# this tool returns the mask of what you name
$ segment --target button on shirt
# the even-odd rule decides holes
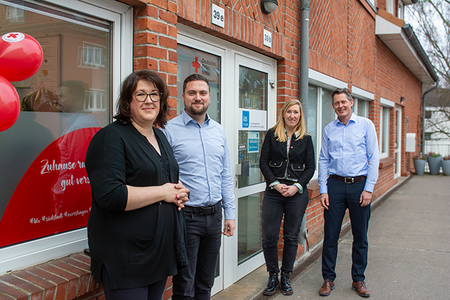
[[[337,119],[330,123],[324,128],[321,151],[319,158],[319,178],[320,193],[327,193],[327,183],[328,175],[332,174],[347,177],[353,177],[363,175],[367,176],[364,190],[372,192],[378,178],[379,156],[377,138],[375,128],[371,120],[366,118],[357,116],[353,113],[346,126]]]
[[[206,116],[206,120],[203,124],[199,124],[194,120],[183,110],[182,114],[168,122],[164,131],[171,146],[180,168],[180,180],[190,191],[190,200],[184,205],[195,207],[211,206],[222,200],[225,214],[225,219],[235,219],[235,209],[231,161],[224,130],[220,124]]]

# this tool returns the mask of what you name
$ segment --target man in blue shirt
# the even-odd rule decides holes
[[[334,288],[334,281],[336,276],[335,267],[337,256],[338,241],[342,222],[346,209],[349,209],[353,237],[352,256],[352,287],[361,297],[369,297],[370,294],[364,283],[365,278],[364,274],[367,264],[368,245],[367,234],[371,210],[372,193],[378,177],[379,158],[377,138],[374,125],[369,119],[357,116],[352,113],[353,99],[351,94],[347,88],[335,90],[332,94],[332,104],[338,118],[324,128],[321,151],[319,158],[319,174],[320,198],[321,204],[324,209],[324,218],[325,222],[322,261],[322,274],[324,281],[322,286],[319,290],[319,294],[327,297]]]
[[[190,191],[190,198],[183,210],[186,221],[187,243],[187,252],[189,259],[189,266],[179,272],[173,279],[173,300],[184,299],[210,299],[215,276],[215,269],[221,244],[222,212],[223,206],[225,218],[223,235],[232,236],[235,228],[235,209],[232,172],[230,156],[223,127],[215,121],[209,118],[207,111],[210,101],[210,89],[208,80],[204,76],[197,74],[192,74],[186,78],[183,84],[183,92],[182,97],[185,108],[181,114],[166,124],[165,132],[180,168],[180,180]]]

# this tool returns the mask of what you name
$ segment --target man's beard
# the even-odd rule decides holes
[[[201,115],[205,113],[207,111],[208,107],[203,104],[203,106],[197,107],[199,108],[193,106],[194,102],[193,105],[192,103],[189,109],[189,112],[194,115]]]

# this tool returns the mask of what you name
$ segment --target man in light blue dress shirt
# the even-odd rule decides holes
[[[179,271],[178,275],[173,277],[173,300],[184,299],[210,299],[215,276],[215,269],[221,244],[221,231],[225,236],[232,236],[235,228],[235,209],[231,160],[223,127],[215,121],[209,118],[207,111],[210,101],[210,89],[208,80],[204,76],[197,74],[192,74],[184,80],[182,97],[185,108],[181,114],[169,122],[165,128],[165,132],[180,168],[180,180],[190,191],[190,197],[183,210],[186,221],[187,243],[187,252],[189,259],[189,266]],[[225,215],[224,228],[222,232],[222,207]]]
[[[322,261],[322,274],[324,281],[319,291],[320,296],[328,296],[334,288],[335,272],[339,236],[344,215],[347,208],[349,209],[353,237],[352,256],[352,288],[362,297],[369,297],[370,294],[364,283],[365,278],[364,273],[367,266],[368,243],[367,234],[371,210],[372,193],[378,177],[379,158],[377,138],[374,125],[369,119],[357,116],[352,113],[353,99],[348,89],[344,88],[335,90],[332,94],[332,104],[338,118],[324,128],[321,151],[319,158],[319,182],[321,198],[321,204],[324,208],[324,218],[325,222]]]

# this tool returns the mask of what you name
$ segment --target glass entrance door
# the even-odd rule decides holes
[[[178,92],[182,91],[182,84],[185,77],[192,73],[199,73],[207,76],[215,84],[211,84],[211,104],[207,113],[224,127],[230,152],[232,164],[234,168],[234,179],[236,211],[236,228],[233,237],[223,237],[215,281],[212,291],[213,295],[229,286],[264,263],[261,246],[261,207],[265,183],[259,169],[259,153],[268,127],[275,125],[276,115],[276,89],[270,85],[268,81],[276,79],[276,61],[272,59],[222,40],[197,31],[180,24],[178,28]],[[181,111],[181,93],[178,98],[178,115]]]
[[[238,278],[244,276],[265,262],[262,253],[261,230],[261,210],[265,186],[265,182],[259,168],[260,151],[269,125],[268,114],[269,96],[272,91],[269,81],[271,69],[269,65],[265,65],[237,55],[236,64],[235,81],[238,103],[236,124],[238,124],[237,133],[237,160],[236,171],[237,193],[236,201],[237,211],[237,250]]]

